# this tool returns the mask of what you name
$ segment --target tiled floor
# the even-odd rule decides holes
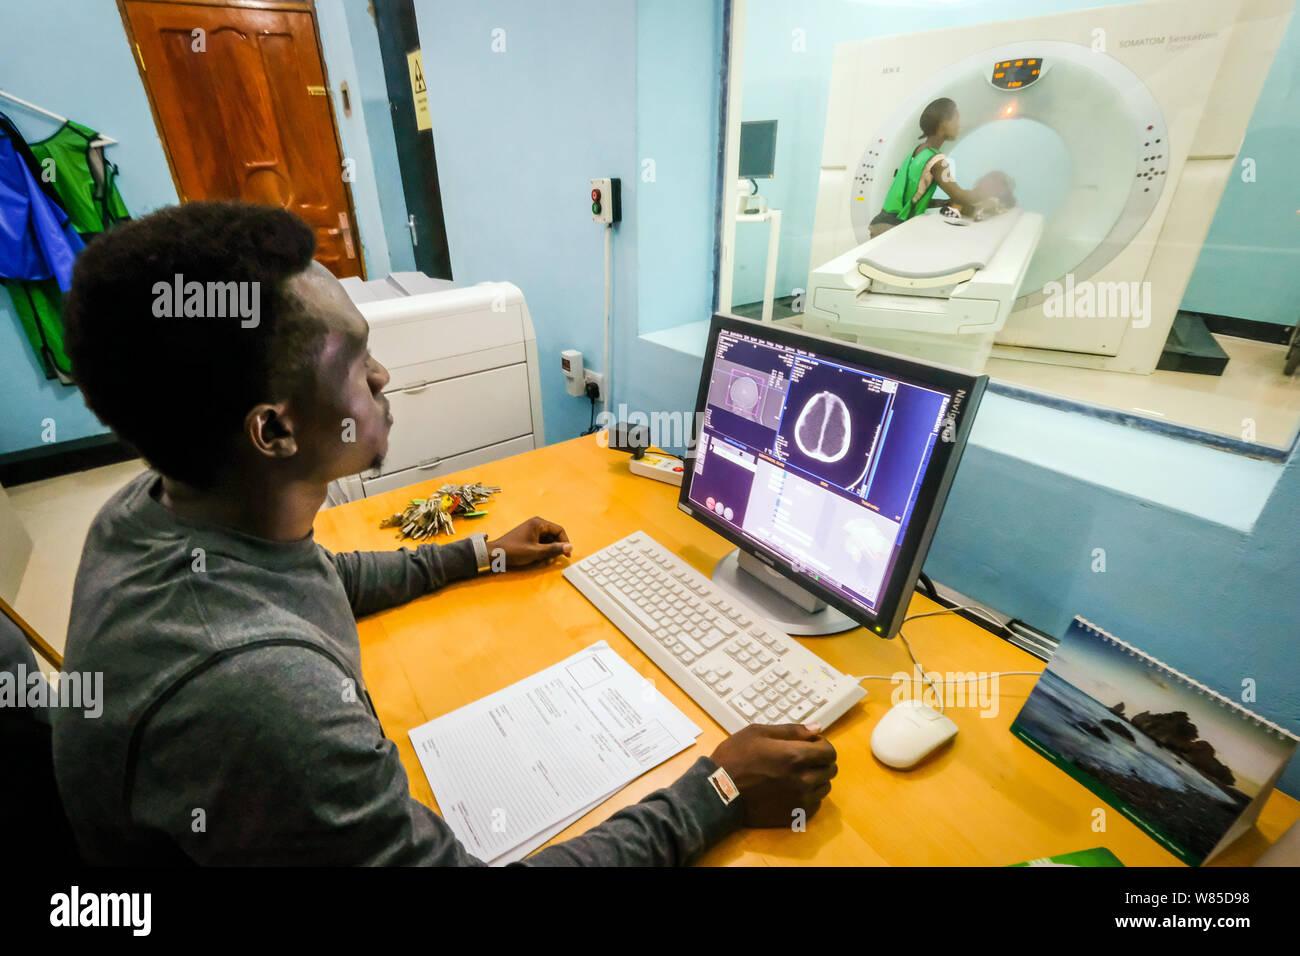
[[[135,460],[6,488],[10,501],[33,541],[33,551],[14,604],[16,611],[55,648],[62,653],[66,639],[74,580],[86,534],[95,515],[110,496],[146,467],[142,460]]]

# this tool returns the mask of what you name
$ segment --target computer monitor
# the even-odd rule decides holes
[[[738,177],[744,179],[773,178],[776,146],[777,120],[741,122]]]
[[[737,546],[714,572],[714,579],[793,634],[834,633],[860,624],[881,637],[892,637],[899,629],[925,558],[988,378],[787,328],[730,316],[713,316],[698,396],[692,450],[681,487],[678,507]]]

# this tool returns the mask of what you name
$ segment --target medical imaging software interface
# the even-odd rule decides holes
[[[948,394],[805,351],[722,329],[713,358],[703,423],[697,444],[689,500],[804,573],[874,614],[897,555],[928,464],[951,400]]]

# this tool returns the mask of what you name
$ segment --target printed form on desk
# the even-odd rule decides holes
[[[558,664],[502,690],[411,730],[409,736],[446,822],[471,854],[495,866],[521,859],[643,773],[692,745],[702,731],[602,640]]]

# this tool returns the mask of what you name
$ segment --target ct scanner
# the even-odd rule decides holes
[[[803,327],[814,331],[968,367],[981,367],[988,355],[1055,364],[1144,373],[1154,370],[1229,175],[1237,169],[1236,153],[1293,7],[1293,0],[1162,0],[840,44],[834,54]],[[967,226],[954,226],[932,211],[869,239],[869,222],[879,212],[895,170],[918,144],[918,118],[928,102],[945,95],[958,103],[961,136],[942,150],[952,158],[957,182],[968,189],[985,168],[963,166],[961,146],[977,133],[988,145],[1009,120],[1030,120],[1049,129],[1064,147],[1061,160],[1048,163],[1008,142],[994,167],[1039,178],[1059,192],[1054,208],[1025,208]]]

